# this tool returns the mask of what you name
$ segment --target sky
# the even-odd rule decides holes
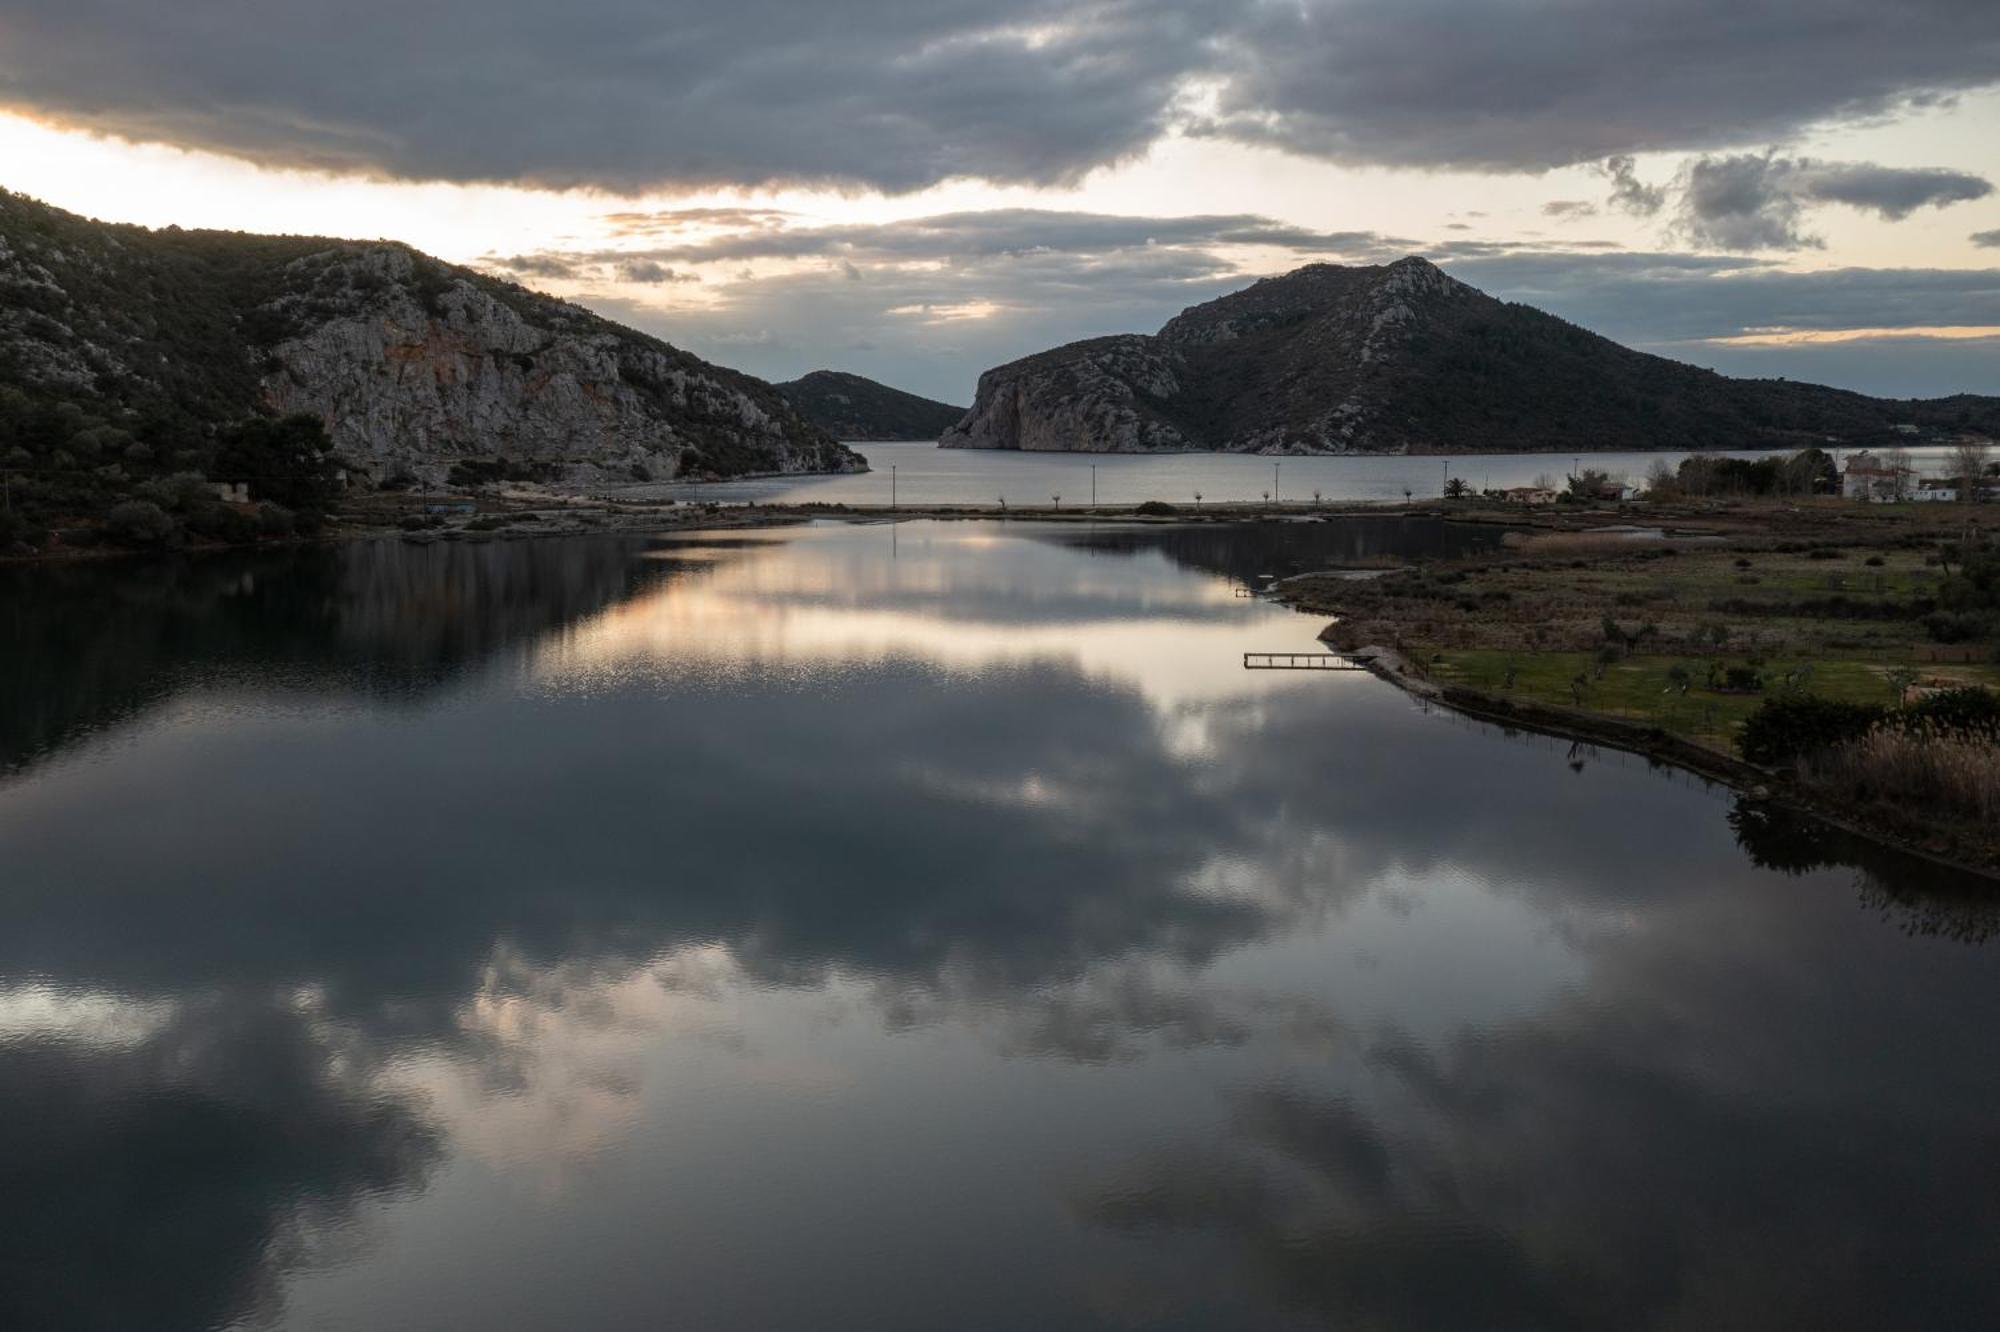
[[[582,303],[716,361],[776,380],[833,367],[962,405],[983,369],[1075,338],[1154,329],[1182,308],[1308,262],[1375,263],[1420,253],[1494,296],[1531,303],[1636,347],[1736,374],[1783,375],[1898,397],[2000,391],[2000,10],[1994,0],[1262,0],[568,0],[560,6],[517,0],[325,0],[312,6],[223,0],[0,0],[0,185],[107,221],[392,239]]]

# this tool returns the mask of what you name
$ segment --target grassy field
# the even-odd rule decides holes
[[[1901,536],[1864,542],[1755,540],[1663,541],[1573,532],[1527,535],[1511,542],[1506,556],[1476,564],[1432,565],[1365,582],[1308,578],[1287,586],[1297,604],[1339,616],[1330,637],[1342,647],[1391,644],[1437,680],[1514,698],[1644,722],[1724,751],[1732,749],[1735,727],[1768,696],[1791,690],[1858,702],[1893,704],[1903,691],[1972,683],[2000,686],[2000,667],[1992,642],[1937,643],[1923,622],[1949,566],[1936,542]]]

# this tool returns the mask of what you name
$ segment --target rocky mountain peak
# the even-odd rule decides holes
[[[1207,449],[1271,453],[1780,447],[1880,437],[1894,421],[1928,420],[1929,404],[1884,403],[1811,385],[1725,379],[1706,371],[1626,349],[1542,312],[1493,299],[1417,255],[1379,266],[1308,265],[1179,313],[1151,337],[1100,338],[1038,354],[986,372],[971,412],[941,441],[950,446],[1062,450]],[[1934,417],[1971,425],[2000,411],[1990,399],[1980,406],[1937,403]]]

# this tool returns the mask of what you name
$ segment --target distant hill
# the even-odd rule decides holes
[[[571,304],[431,258],[400,244],[104,224],[0,190],[0,459],[28,478],[84,477],[49,503],[88,506],[90,496],[161,473],[201,473],[212,464],[216,433],[244,422],[298,416],[318,422],[340,466],[375,481],[440,481],[453,472],[582,480],[856,470],[866,466],[764,381],[723,368]]]
[[[1308,266],[1185,311],[1152,335],[1118,335],[1071,344],[986,371],[970,413],[941,438],[946,447],[1115,452],[1207,450],[1285,453],[1501,452],[1741,448],[1894,442],[1898,423],[1938,433],[2000,433],[2000,398],[1964,396],[1933,400],[1882,400],[1836,389],[1778,380],[1740,380],[1627,348],[1529,306],[1500,302],[1414,256],[1380,267]]]
[[[861,441],[900,440],[934,440],[965,415],[965,409],[907,393],[857,375],[821,369],[775,386],[792,400],[809,420],[839,439]]]

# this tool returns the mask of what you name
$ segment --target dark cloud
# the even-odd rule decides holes
[[[716,6],[683,0],[584,0],[563,7],[450,0],[420,6],[356,0],[331,7],[263,10],[252,24],[227,0],[151,6],[126,0],[35,1],[11,7],[0,62],[0,103],[109,132],[230,152],[258,161],[411,177],[610,187],[806,182],[907,190],[957,176],[1054,183],[1139,152],[1165,132],[1180,84],[1230,11],[1184,0],[940,0],[915,7],[889,0],[834,5],[758,0]]]
[[[701,280],[695,275],[680,273],[653,260],[640,258],[623,261],[617,265],[615,271],[617,280],[644,285],[654,285],[666,283],[696,283]]]
[[[1647,184],[1638,178],[1633,158],[1628,155],[1613,155],[1605,160],[1599,168],[1611,181],[1613,187],[1609,202],[1614,207],[1626,212],[1641,216],[1652,216],[1663,207],[1666,199],[1665,187]]]
[[[1733,251],[1788,250],[1817,246],[1822,242],[1802,230],[1804,212],[1816,204],[1837,203],[1874,213],[1888,220],[1900,220],[1924,205],[1937,207],[1982,198],[1993,192],[1991,183],[1970,173],[1940,169],[1915,169],[1781,157],[1770,153],[1700,158],[1686,168],[1678,229],[1697,246]]]
[[[2000,229],[1972,233],[1970,239],[1974,245],[1987,248],[2000,248]]]
[[[554,10],[516,0],[268,8],[251,24],[226,0],[161,5],[129,0],[31,0],[11,6],[0,64],[0,105],[116,134],[223,151],[264,162],[413,177],[609,187],[803,182],[907,190],[957,176],[1046,184],[1140,153],[1176,127],[1346,162],[1538,169],[1648,150],[1725,148],[1775,140],[1825,119],[1879,114],[1993,82],[2000,63],[2000,13],[1981,0],[1917,0],[1897,6],[1835,0],[1803,10],[1792,0],[1668,0],[1648,6],[1479,4],[1458,0],[942,0],[915,7],[887,0],[827,5],[761,0],[726,5],[586,0]]]
[[[1596,206],[1584,200],[1555,200],[1544,204],[1541,211],[1547,216],[1565,219],[1593,216],[1597,211]]]
[[[491,266],[522,277],[564,280],[572,280],[582,275],[578,265],[569,258],[551,253],[536,253],[492,258],[488,261]]]
[[[1943,92],[1991,84],[2000,65],[2000,11],[1980,0],[1922,0],[1889,8],[1864,0],[1833,0],[1804,9],[1793,0],[1668,0],[1636,7],[1565,0],[1551,4],[1468,4],[1461,0],[1311,0],[1255,5],[1219,39],[1221,86],[1217,110],[1197,131],[1342,161],[1444,167],[1539,169],[1649,150],[1700,149],[1769,141],[1824,119],[1888,113]]]

